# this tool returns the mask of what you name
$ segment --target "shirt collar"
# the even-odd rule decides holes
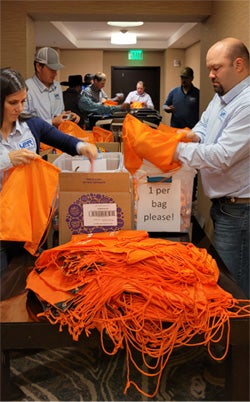
[[[20,122],[18,119],[15,124],[15,128],[14,126],[12,133],[9,135],[14,135],[19,134],[19,135],[23,134],[24,128],[24,127]]]
[[[20,120],[17,120],[14,127],[12,131],[9,135],[10,136],[21,135],[22,133],[22,127],[19,121]],[[0,137],[2,141],[2,136],[0,133]]]
[[[54,83],[50,85],[50,87],[48,88],[42,83],[36,75],[35,74],[32,78],[34,82],[37,86],[39,88],[40,92],[51,91],[53,91],[56,87]]]
[[[101,92],[101,89],[99,89],[93,84],[90,85],[92,91],[95,93],[97,93]]]
[[[246,88],[250,85],[250,76],[249,76],[236,85],[229,91],[224,95],[220,97],[222,101],[226,104],[228,104],[233,98],[237,96]]]

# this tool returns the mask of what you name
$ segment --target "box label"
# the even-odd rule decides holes
[[[114,203],[110,203],[106,204],[84,204],[83,207],[83,215],[85,226],[117,226],[117,205]]]
[[[138,185],[138,197],[139,197],[137,205],[137,230],[156,231],[156,232],[161,231],[176,232],[180,231],[180,222],[181,200],[181,180],[173,180],[172,183],[164,183],[160,182],[156,183],[144,183]]]

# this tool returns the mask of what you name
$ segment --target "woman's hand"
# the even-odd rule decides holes
[[[86,156],[89,160],[92,165],[93,163],[96,158],[98,153],[97,148],[94,144],[90,144],[86,143],[79,148],[79,153],[84,156]]]
[[[41,158],[41,156],[27,149],[21,149],[23,150],[19,150],[11,151],[9,153],[9,158],[13,166],[16,166],[24,164],[29,164],[30,162],[31,161],[38,158]]]

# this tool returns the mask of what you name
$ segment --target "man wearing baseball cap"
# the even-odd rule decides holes
[[[171,90],[163,106],[163,110],[168,113],[171,113],[170,126],[177,128],[188,128],[192,129],[199,120],[199,89],[194,86],[192,82],[194,78],[194,74],[193,69],[189,67],[186,67],[181,70],[180,75],[181,81],[181,85]],[[193,213],[195,209],[195,202],[197,198],[197,193],[198,179],[196,174],[194,179],[193,192]]]
[[[168,113],[171,113],[171,117],[170,126],[178,128],[192,128],[198,122],[199,118],[199,89],[195,87],[192,83],[194,78],[194,74],[193,69],[189,67],[184,67],[180,73],[181,82],[180,86],[172,89],[169,94],[163,106],[163,110]]]
[[[34,57],[34,65],[35,73],[33,77],[26,80],[26,84],[28,88],[26,101],[24,111],[30,113],[35,116],[38,116],[57,127],[63,122],[69,113],[71,114],[73,120],[77,123],[79,122],[80,118],[76,113],[69,111],[65,111],[62,90],[59,82],[55,80],[58,71],[64,67],[60,62],[58,52],[54,49],[50,47],[43,47],[37,51]]]

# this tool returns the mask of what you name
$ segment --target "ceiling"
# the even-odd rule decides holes
[[[107,21],[50,21],[40,20],[37,18],[35,22],[35,27],[36,47],[48,46],[63,49],[85,49],[122,50],[131,48],[131,45],[111,45],[110,41],[112,32],[119,32],[120,28],[107,25]],[[137,34],[137,44],[132,46],[134,48],[141,48],[145,50],[161,50],[169,48],[176,48],[185,49],[200,40],[200,22],[194,18],[192,22],[145,22],[142,26],[130,28],[125,28],[129,32]]]

